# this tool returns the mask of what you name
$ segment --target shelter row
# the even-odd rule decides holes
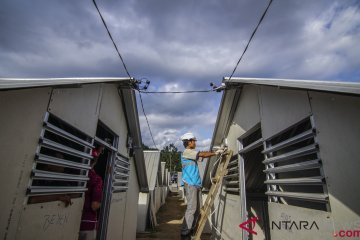
[[[360,219],[360,195],[357,184],[360,180],[360,147],[360,84],[340,82],[270,79],[231,78],[223,81],[227,89],[223,95],[212,140],[212,147],[227,143],[234,154],[228,167],[228,172],[210,217],[214,239],[329,239],[335,236],[358,236],[357,230]],[[207,163],[203,177],[204,187],[210,189],[210,173],[216,160],[213,158]],[[245,224],[251,231],[244,230],[238,226],[251,219],[257,219],[251,224]]]
[[[146,166],[147,177],[149,185],[149,193],[139,193],[139,200],[137,222],[137,232],[141,233],[149,230],[153,231],[157,225],[157,219],[156,215],[160,208],[165,202],[169,190],[168,183],[168,169],[165,168],[165,162],[160,162],[160,151],[149,150],[145,150],[144,154]]]
[[[102,178],[104,184],[98,226],[98,239],[136,239],[136,234],[139,193],[149,193],[149,181],[153,191],[153,183],[150,179],[143,153],[135,93],[131,88],[131,79],[125,78],[68,78],[64,79],[0,79],[0,108],[2,112],[0,120],[0,157],[0,174],[1,178],[0,189],[4,193],[0,200],[2,212],[0,218],[1,239],[77,239],[84,202],[84,193],[87,188],[88,173],[90,169],[91,152],[94,147],[105,147],[94,169]],[[71,197],[71,204],[67,206],[62,201]]]

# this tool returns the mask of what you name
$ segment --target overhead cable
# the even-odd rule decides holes
[[[105,28],[106,28],[108,34],[122,63],[125,70],[127,74],[130,79],[133,79],[130,74],[123,59],[117,46],[110,32],[109,28],[108,28],[104,18],[103,17],[97,5],[95,0],[93,0],[94,5],[97,10]],[[155,143],[148,119],[146,114],[145,111],[142,99],[141,93],[139,90],[139,89],[134,88],[131,86],[133,89],[138,90],[141,104],[142,110],[145,117],[150,134],[155,148],[157,148],[157,146]]]
[[[142,98],[141,94],[139,91],[139,96],[141,104],[142,110],[146,120],[147,124],[152,140],[155,147],[156,149],[157,147],[157,146],[154,140],[153,136],[149,123],[147,116],[145,112]]]
[[[145,79],[135,80],[137,89],[135,89],[141,93],[150,94],[178,94],[197,93],[203,93],[220,92],[223,90],[225,90],[225,84],[221,84],[220,86],[215,85],[214,83],[210,83],[210,85],[212,88],[213,89],[203,90],[194,90],[174,91],[147,91],[150,82],[147,78],[143,78]],[[141,84],[146,84],[142,87],[141,88]]]
[[[273,1],[274,0],[270,0],[268,5],[261,17],[256,27],[252,33],[250,38],[244,50],[235,67],[232,73],[229,78],[230,81],[232,78],[237,68],[243,57],[249,46],[249,45],[253,38],[258,28],[262,22],[270,6]]]
[[[147,94],[166,94],[173,93],[171,94],[187,93],[205,93],[214,92],[214,90],[212,89],[210,90],[197,90],[181,91],[145,91],[139,90],[139,92]]]
[[[122,57],[115,42],[114,41],[112,36],[104,19],[97,5],[95,0],[93,0],[94,5],[97,10],[97,11],[99,14],[102,21],[113,44],[123,65],[124,68],[129,78],[131,78],[131,76]]]

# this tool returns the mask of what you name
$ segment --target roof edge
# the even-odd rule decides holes
[[[133,78],[123,77],[82,77],[80,78],[0,78],[0,90],[21,89],[26,88],[41,87],[58,86],[73,85],[77,85],[99,83],[107,83],[116,82],[131,81]]]
[[[283,87],[290,88],[311,90],[331,92],[340,93],[353,94],[360,95],[360,83],[358,82],[331,81],[311,80],[289,79],[284,79],[262,78],[248,78],[234,77],[230,79],[229,77],[224,77],[223,81],[227,86],[238,85],[251,84],[271,86],[278,87]]]
[[[148,192],[149,188],[146,171],[145,159],[143,150],[142,145],[142,140],[140,128],[140,124],[138,115],[136,99],[135,92],[133,89],[121,89],[122,94],[124,97],[125,109],[129,122],[129,132],[133,139],[134,143],[134,157],[137,174],[140,190],[142,192]]]
[[[241,88],[232,89],[226,90],[223,93],[217,117],[210,147],[212,148],[216,145],[220,145],[230,128],[231,122],[235,113],[234,107],[235,108],[240,98],[241,92]],[[208,172],[209,170],[209,166],[214,163],[213,158],[209,158],[204,169],[203,182],[204,187],[207,188],[209,187],[210,180]],[[225,106],[230,106],[226,109]]]

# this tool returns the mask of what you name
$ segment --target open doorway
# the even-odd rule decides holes
[[[81,230],[84,230],[84,222],[96,222],[96,226],[92,225],[92,226],[96,231],[96,239],[106,239],[108,220],[110,206],[112,194],[112,183],[113,176],[112,171],[114,164],[117,150],[118,136],[112,131],[106,125],[99,121],[97,128],[94,144],[94,148],[92,150],[93,161],[92,159],[92,169],[89,173],[89,180],[87,185],[88,189],[87,193],[85,195],[85,201],[84,205]],[[89,220],[83,218],[86,218],[86,212],[89,212],[89,216],[94,218]],[[100,203],[95,209],[92,204],[94,201]],[[99,184],[100,181],[103,184]]]

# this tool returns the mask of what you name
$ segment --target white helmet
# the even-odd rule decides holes
[[[180,139],[183,141],[187,140],[191,140],[192,139],[196,140],[196,138],[193,133],[189,132],[187,133],[186,133],[183,135],[182,135]]]

